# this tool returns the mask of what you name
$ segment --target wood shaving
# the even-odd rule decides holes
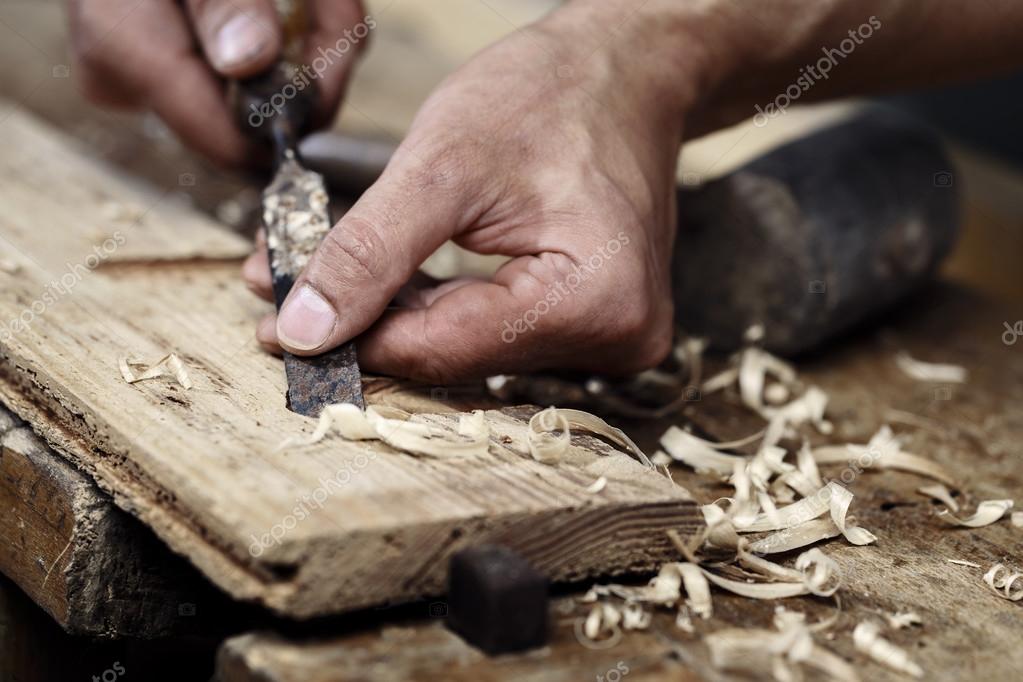
[[[644,610],[640,603],[632,602],[624,605],[622,609],[622,626],[624,630],[643,630],[648,628],[652,620],[652,614]]]
[[[942,484],[933,484],[935,485],[924,486],[917,489],[917,493],[936,499],[944,504],[953,512],[959,511],[959,505],[952,496],[948,488]]]
[[[532,458],[545,463],[554,463],[560,460],[568,450],[571,438],[571,429],[576,429],[604,437],[633,454],[645,467],[654,468],[653,464],[643,452],[624,432],[592,414],[579,410],[550,407],[537,413],[530,419],[527,435],[527,441]]]
[[[858,624],[853,633],[854,646],[859,651],[866,654],[872,659],[894,670],[919,678],[923,677],[924,671],[920,666],[910,659],[909,654],[903,649],[891,643],[880,635],[880,628],[876,623],[869,621],[863,621]]]
[[[596,494],[602,491],[606,487],[607,483],[607,477],[601,476],[585,489],[586,492],[590,494]]]
[[[1010,519],[1011,523],[1014,527],[1023,527],[1023,512],[1012,512]]]
[[[673,458],[662,450],[657,450],[650,458],[652,463],[656,466],[665,466],[669,465],[674,461]]]
[[[176,353],[169,353],[150,366],[143,361],[131,359],[126,356],[119,358],[119,369],[123,379],[130,384],[166,376],[172,376],[186,390],[192,388],[192,384],[185,367]],[[138,375],[132,367],[144,367]]]
[[[1016,601],[1023,599],[1023,574],[1011,571],[999,562],[993,566],[983,577],[984,582],[999,596],[1007,600]]]
[[[858,677],[854,669],[841,658],[813,641],[811,629],[805,624],[805,615],[780,609],[774,619],[775,630],[727,628],[708,635],[705,639],[709,649],[712,665],[721,670],[740,671],[758,675],[767,670],[771,671],[772,678],[778,682],[792,682],[803,679],[802,666],[809,666],[822,671],[828,678],[846,682],[856,682]]]
[[[963,527],[977,528],[993,524],[1002,518],[1013,505],[1013,500],[991,500],[981,502],[973,515],[965,519],[961,519],[954,515],[948,510],[942,510],[938,512],[938,516],[950,524]]]
[[[923,622],[920,616],[914,612],[902,612],[893,614],[885,614],[885,619],[889,627],[896,630],[910,627],[916,625],[922,625]]]
[[[488,451],[490,439],[483,413],[480,409],[469,415],[460,415],[457,433],[423,422],[416,417],[396,408],[380,406],[369,406],[364,411],[353,404],[330,404],[322,410],[317,426],[312,435],[302,443],[307,445],[319,442],[333,430],[347,440],[379,440],[396,449],[407,453],[441,458],[485,455]],[[293,439],[283,442],[282,447],[293,444]]]
[[[622,618],[621,612],[612,605],[605,603],[596,603],[591,608],[586,618],[575,620],[575,632],[577,639],[591,649],[604,649],[614,647],[622,640],[622,630],[620,625]]]
[[[713,612],[711,595],[708,580],[699,566],[693,563],[685,562],[676,565],[681,576],[685,590],[688,597],[686,605],[690,611],[704,619],[710,618]]]
[[[688,634],[695,634],[695,628],[690,614],[686,606],[679,609],[676,615],[675,622],[675,626]]]
[[[528,424],[527,441],[530,453],[535,460],[545,463],[554,463],[561,459],[567,451],[570,444],[571,434],[567,419],[563,416],[557,408],[550,407],[533,415]],[[554,432],[560,430],[560,435]]]
[[[556,410],[560,416],[566,419],[570,427],[604,437],[618,445],[633,455],[643,464],[649,468],[654,468],[653,464],[643,452],[622,430],[612,426],[596,415],[581,410],[560,408]]]
[[[957,486],[953,476],[941,465],[917,455],[902,451],[890,428],[886,424],[875,434],[866,445],[825,446],[812,449],[812,454],[817,464],[840,464],[852,463],[861,468],[897,469],[919,474],[932,478],[954,488]]]
[[[744,458],[720,453],[711,443],[692,435],[676,426],[671,426],[661,438],[660,443],[666,452],[675,460],[684,463],[700,473],[713,473],[721,475],[732,474],[736,461],[743,461]]]
[[[964,566],[974,568],[981,568],[981,565],[971,561],[954,559],[946,559],[947,562],[952,564]]]
[[[823,540],[839,536],[841,531],[830,518],[811,520],[791,528],[783,530],[751,543],[750,551],[760,554],[767,554],[785,552],[810,545]]]
[[[916,360],[903,350],[895,355],[895,361],[900,370],[909,377],[918,381],[929,382],[956,383],[964,383],[967,379],[967,370],[961,366],[950,364],[932,363]]]

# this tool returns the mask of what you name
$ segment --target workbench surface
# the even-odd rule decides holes
[[[837,428],[827,442],[864,442],[884,422],[909,438],[906,448],[938,461],[957,474],[974,499],[1018,498],[1023,484],[1023,343],[1003,344],[1004,325],[1023,318],[1023,288],[1017,271],[1023,210],[1018,201],[1018,178],[979,158],[962,156],[964,173],[1010,181],[967,184],[967,232],[946,273],[955,283],[936,286],[883,321],[818,355],[797,362],[803,380],[821,385],[830,394],[829,415]],[[822,547],[841,564],[845,577],[840,616],[827,645],[856,664],[864,679],[899,679],[853,651],[850,632],[859,620],[897,611],[917,611],[924,624],[889,635],[926,669],[926,679],[1014,679],[1023,662],[1018,640],[1023,605],[999,599],[982,584],[981,575],[995,561],[1023,567],[1023,532],[1006,521],[981,529],[952,529],[935,516],[936,506],[914,491],[929,480],[896,472],[865,472],[851,484],[857,521],[879,537],[877,545],[856,548],[833,540]],[[596,652],[579,643],[573,628],[585,609],[574,601],[588,585],[579,585],[555,599],[552,646],[524,655],[488,660],[443,629],[443,600],[377,610],[301,628],[271,621],[254,633],[237,624],[229,627],[217,663],[224,680],[301,680],[374,679],[375,674],[472,680],[531,679],[548,682],[604,675],[627,666],[626,679],[726,679],[710,667],[700,635],[725,626],[768,627],[775,606],[715,592],[715,616],[689,636],[675,629],[670,613],[658,613],[649,631],[627,634],[616,647]],[[252,181],[211,169],[178,146],[151,118],[144,124],[83,106],[71,83],[52,67],[68,64],[62,33],[61,2],[13,4],[0,8],[3,95],[79,137],[93,154],[119,164],[158,187],[232,223],[256,205]],[[529,3],[520,11],[502,8],[497,18],[478,2],[453,3],[445,21],[423,21],[426,11],[396,3],[377,35],[376,46],[352,92],[354,105],[341,122],[347,129],[399,135],[429,87],[479,45],[542,9],[543,3]],[[0,680],[18,666],[16,679],[45,679],[37,659],[11,653],[25,650],[24,632],[45,633],[49,653],[93,647],[45,629],[19,596],[0,597]],[[688,406],[684,418],[722,440],[747,434],[760,424],[726,396],[713,396]],[[905,349],[919,359],[962,364],[971,374],[964,385],[922,384],[906,378],[894,367],[893,355]],[[693,155],[702,168],[734,166],[751,136],[744,143]],[[706,502],[724,492],[689,471],[674,467],[675,480]],[[620,424],[649,451],[671,421]],[[787,607],[807,612],[811,620],[835,614],[835,602],[805,597],[786,601]],[[112,664],[129,645],[96,647],[89,665]],[[138,655],[130,659],[141,677],[160,679]],[[42,568],[54,566],[63,547],[50,542]],[[200,613],[218,606],[193,596],[181,596]],[[213,641],[186,649],[198,657],[211,657]],[[397,69],[387,54],[399,55],[417,69]],[[174,656],[152,657],[171,676]],[[196,610],[175,608],[187,626]],[[948,558],[976,562],[981,569],[947,563]],[[395,88],[394,73],[409,82]],[[3,581],[0,593],[17,589]]]

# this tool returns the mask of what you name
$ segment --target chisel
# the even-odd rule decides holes
[[[262,218],[266,234],[275,303],[279,310],[296,280],[331,227],[328,196],[322,176],[305,168],[297,150],[298,137],[306,123],[315,101],[315,83],[309,83],[301,88],[296,87],[301,41],[304,31],[304,10],[302,2],[279,2],[285,34],[284,57],[265,73],[233,84],[235,109],[243,129],[260,139],[271,141],[274,151],[274,177],[262,194]],[[348,342],[331,351],[315,356],[296,356],[286,352],[284,358],[287,381],[287,405],[293,412],[314,417],[328,404],[349,402],[364,408],[360,373],[353,342]]]

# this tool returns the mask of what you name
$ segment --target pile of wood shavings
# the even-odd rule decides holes
[[[799,431],[810,426],[825,435],[832,433],[832,424],[824,418],[828,395],[812,385],[795,398],[799,388],[794,367],[753,345],[734,356],[731,366],[700,384],[704,395],[735,385],[743,405],[765,418],[765,429],[730,443],[712,443],[676,427],[669,428],[652,460],[659,465],[673,460],[732,485],[735,494],[702,507],[708,527],[701,536],[687,540],[668,533],[687,562],[666,564],[647,587],[633,588],[617,585],[596,585],[581,601],[593,604],[579,633],[592,640],[588,646],[620,636],[615,627],[621,621],[608,599],[622,599],[628,608],[676,608],[676,624],[683,632],[694,633],[692,615],[708,619],[713,613],[710,584],[748,598],[777,599],[808,594],[834,596],[842,584],[837,564],[817,548],[802,552],[791,569],[763,558],[767,554],[792,550],[841,535],[851,544],[866,545],[878,540],[873,534],[846,521],[853,494],[833,480],[825,485],[817,465],[856,463],[861,469],[900,469],[940,481],[919,491],[947,504],[938,516],[953,526],[980,527],[999,521],[1012,509],[1012,500],[983,500],[973,515],[962,519],[952,514],[960,510],[947,486],[957,487],[953,475],[937,463],[902,449],[902,441],[886,425],[867,443],[810,448],[805,442],[792,463],[780,442],[799,438]],[[801,679],[801,665],[816,668],[832,679],[855,680],[859,677],[846,661],[813,641],[812,632],[831,628],[838,616],[811,628],[805,625],[803,615],[779,610],[775,631],[732,628],[711,633],[705,638],[715,667],[753,671],[771,670],[775,680]],[[905,652],[884,638],[879,624],[866,620],[855,627],[853,642],[855,649],[891,669],[917,678],[925,673]],[[921,363],[899,356],[899,367],[918,380],[965,381],[965,370],[959,367]],[[996,564],[983,579],[998,596],[1016,601],[1023,598],[1023,575]],[[734,581],[709,569],[730,563],[761,580]],[[886,615],[888,627],[895,630],[922,623],[917,613]],[[700,552],[725,549],[735,553],[731,562],[704,565]],[[760,442],[753,456],[739,456],[722,452]],[[777,531],[750,543],[742,534]],[[647,620],[634,614],[633,623]]]

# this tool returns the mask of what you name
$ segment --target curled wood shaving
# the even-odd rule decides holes
[[[624,432],[592,414],[579,410],[550,407],[537,413],[530,419],[527,435],[527,440],[531,455],[538,461],[552,463],[562,459],[570,444],[572,428],[604,437],[636,456],[639,461],[649,468],[654,468],[653,463]],[[560,435],[553,433],[560,430]]]
[[[917,489],[918,493],[935,499],[943,503],[953,512],[959,511],[959,505],[952,496],[948,488],[943,484],[932,484],[934,485],[924,486]]]
[[[533,415],[528,424],[527,441],[530,453],[535,460],[546,463],[552,463],[562,459],[570,444],[571,434],[567,419],[559,413],[558,408],[550,407]],[[555,430],[560,430],[560,434],[556,435]]]
[[[611,604],[601,602],[593,605],[585,619],[577,619],[575,623],[575,633],[579,641],[584,643],[588,648],[597,649],[611,648],[619,643],[622,637],[622,631],[620,625],[622,618],[621,612]]]
[[[626,630],[642,630],[648,628],[652,620],[652,614],[644,610],[641,604],[635,602],[631,602],[624,605],[622,609],[622,627]]]
[[[738,595],[754,599],[769,600],[787,598],[809,594],[809,589],[802,583],[749,583],[725,578],[712,573],[705,569],[701,569],[709,581],[721,588]]]
[[[760,515],[751,523],[745,526],[736,526],[740,532],[757,532],[784,529],[809,528],[807,539],[814,538],[811,542],[822,539],[819,535],[822,530],[831,531],[827,526],[819,527],[819,524],[809,525],[810,521],[828,512],[835,528],[851,543],[857,545],[869,544],[876,541],[876,537],[865,529],[848,524],[847,519],[848,509],[853,498],[852,493],[842,486],[832,481],[809,496],[795,503],[776,509],[774,514],[765,513]],[[772,538],[783,539],[777,534],[754,544],[762,549],[766,546],[770,546]],[[791,533],[782,538],[795,539],[796,535]],[[830,533],[825,537],[834,537]]]
[[[886,640],[880,634],[880,628],[876,623],[869,621],[863,621],[857,625],[853,633],[854,646],[858,650],[866,654],[872,659],[897,671],[905,673],[918,678],[923,677],[924,673],[923,669],[911,659],[906,651]]]
[[[898,469],[927,476],[954,488],[957,486],[953,476],[941,465],[917,455],[900,450],[890,428],[886,425],[865,445],[826,446],[813,449],[812,454],[817,464],[825,464],[850,463],[862,468]]]
[[[778,443],[791,428],[800,426],[806,423],[811,423],[823,434],[831,431],[830,423],[823,418],[828,400],[828,395],[816,386],[810,386],[803,395],[780,407],[765,407],[759,410],[769,422],[764,439],[764,446],[772,446]]]
[[[942,510],[938,512],[938,516],[952,525],[974,528],[990,525],[1000,520],[1013,505],[1013,500],[990,500],[981,502],[973,515],[965,519],[961,519],[952,514],[949,510]]]
[[[862,527],[847,525],[847,512],[854,495],[844,487],[832,483],[828,485],[831,492],[830,505],[830,511],[832,520],[847,540],[854,545],[864,545],[874,543],[877,537]]]
[[[618,445],[635,456],[643,464],[649,468],[653,468],[653,464],[643,452],[622,430],[612,426],[602,419],[590,413],[581,410],[571,409],[558,409],[558,413],[568,421],[570,427],[604,437]]]
[[[408,453],[442,458],[485,455],[489,447],[489,431],[482,411],[460,416],[457,433],[429,424],[418,421],[411,415],[396,408],[381,406],[369,406],[364,411],[353,404],[330,404],[322,410],[317,426],[312,435],[302,444],[313,444],[323,439],[333,430],[347,440],[380,440],[398,450]],[[286,446],[293,442],[290,438],[281,445]]]
[[[711,657],[711,662],[717,669],[761,673],[770,669],[773,679],[779,682],[792,682],[803,679],[801,667],[805,665],[821,670],[830,678],[844,682],[855,682],[859,679],[854,669],[841,658],[824,648],[814,643],[810,628],[805,624],[805,615],[780,609],[773,620],[776,630],[727,628],[710,634],[706,638]]]
[[[900,370],[909,377],[918,381],[930,382],[963,383],[967,380],[967,370],[961,366],[950,364],[932,363],[916,360],[903,350],[895,355],[895,361]]]
[[[804,584],[811,593],[820,596],[827,597],[833,595],[841,585],[841,573],[837,563],[818,549],[814,548],[801,554],[796,560],[794,568],[802,574]]]
[[[148,365],[143,361],[129,359],[126,355],[119,358],[119,369],[123,379],[130,384],[166,376],[173,376],[178,383],[187,390],[193,387],[185,367],[176,353],[169,353],[152,365]],[[132,365],[145,367],[138,375],[132,369]]]
[[[592,494],[596,494],[602,491],[606,487],[607,483],[607,479],[605,476],[601,476],[590,485],[586,488],[586,492]]]
[[[999,596],[1007,600],[1016,601],[1023,599],[1023,574],[1011,571],[999,562],[993,566],[983,577],[984,582]]]

